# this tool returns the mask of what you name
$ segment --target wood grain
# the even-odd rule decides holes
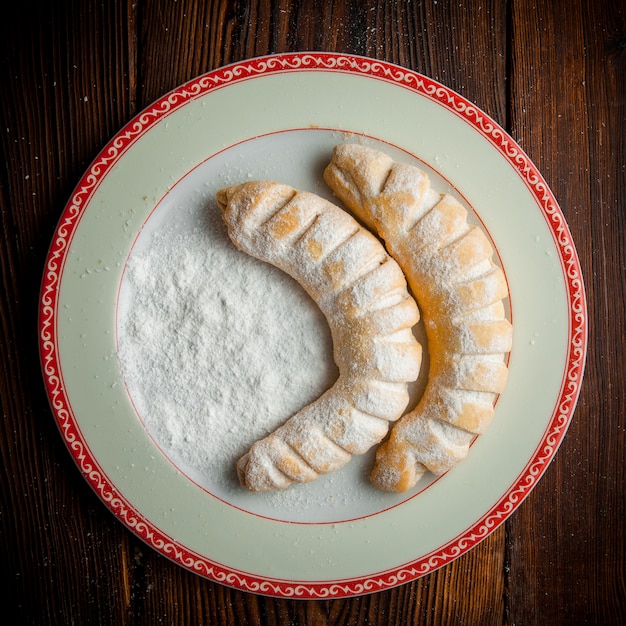
[[[623,2],[579,0],[440,1],[198,0],[67,0],[52,2],[25,0],[7,7],[0,28],[0,144],[3,159],[0,163],[0,266],[3,288],[0,292],[0,453],[4,469],[0,486],[0,579],[4,604],[17,612],[16,624],[196,624],[305,625],[418,624],[431,625],[622,624],[626,619],[626,594],[624,541],[626,429],[625,330],[625,212],[626,12]],[[571,428],[547,473],[512,517],[472,551],[428,576],[387,591],[345,600],[301,601],[258,597],[199,578],[151,550],[121,525],[91,491],[73,463],[57,431],[44,391],[37,350],[37,305],[44,260],[55,225],[80,176],[107,141],[138,111],[181,83],[216,67],[257,55],[298,50],[340,51],[388,60],[422,72],[467,97],[507,129],[540,168],[567,218],[580,257],[589,303],[589,349],[585,382]]]
[[[513,5],[512,122],[511,132],[542,170],[567,219],[579,253],[589,301],[589,349],[584,387],[573,422],[553,465],[520,512],[511,518],[511,615],[513,623],[618,623],[624,611],[625,586],[624,571],[624,463],[617,460],[623,457],[625,447],[624,360],[624,184],[624,118],[626,53],[624,47],[625,17],[622,4],[569,2],[567,11],[550,11],[550,3],[518,2]],[[539,124],[534,111],[542,111]]]

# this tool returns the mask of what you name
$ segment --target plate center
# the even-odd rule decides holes
[[[335,522],[367,516],[396,505],[415,494],[394,495],[377,491],[368,482],[374,451],[354,458],[341,470],[304,485],[294,485],[279,493],[251,494],[237,483],[236,462],[256,440],[264,437],[331,386],[338,377],[328,325],[317,306],[295,281],[278,269],[238,251],[230,241],[214,197],[219,188],[256,179],[270,179],[313,192],[336,202],[321,176],[336,144],[360,138],[336,130],[300,129],[264,135],[227,148],[193,169],[162,198],[142,228],[128,259],[120,289],[117,323],[118,349],[124,380],[137,414],[153,442],[178,470],[215,497],[253,514],[291,522]],[[417,398],[424,375],[412,391]],[[432,479],[423,480],[416,491],[424,489]],[[418,338],[424,343],[423,329],[417,329]],[[381,142],[361,139],[377,147]]]

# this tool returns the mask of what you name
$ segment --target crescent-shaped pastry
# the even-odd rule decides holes
[[[266,438],[256,442],[237,464],[240,482],[251,491],[265,491],[285,488],[293,482],[310,482],[320,475],[340,469],[354,454],[362,454],[386,437],[390,422],[400,417],[408,403],[408,383],[417,379],[421,362],[421,348],[411,329],[419,318],[418,306],[409,294],[403,273],[378,240],[346,212],[321,197],[273,182],[255,181],[220,190],[217,197],[231,240],[239,249],[288,273],[304,288],[321,309],[329,324],[339,376],[335,384],[315,401],[301,410]]]
[[[394,162],[388,155],[362,145],[344,144],[335,147],[333,157],[323,176],[334,192],[361,221],[384,239],[387,249],[405,273],[409,286],[419,305],[427,336],[430,363],[426,388],[417,406],[395,424],[387,441],[378,448],[371,479],[375,486],[390,491],[403,492],[412,487],[428,469],[436,475],[447,471],[466,456],[472,439],[484,431],[492,419],[495,399],[504,387],[508,371],[504,356],[511,350],[512,328],[505,315],[503,299],[508,296],[508,287],[502,271],[493,261],[493,248],[481,229],[468,223],[466,210],[451,195],[441,195],[431,188],[428,176],[415,166]]]

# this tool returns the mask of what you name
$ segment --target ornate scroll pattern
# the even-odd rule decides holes
[[[465,99],[439,83],[405,68],[369,58],[329,53],[295,53],[264,57],[224,67],[192,80],[164,96],[129,122],[105,147],[80,181],[57,226],[46,262],[39,303],[39,343],[42,368],[49,400],[61,433],[75,461],[88,482],[107,506],[126,526],[155,550],[186,568],[213,581],[254,593],[290,598],[338,598],[375,592],[413,580],[439,568],[465,553],[486,537],[512,513],[531,490],[552,459],[568,427],[580,389],[586,352],[587,332],[586,306],[582,274],[571,235],[554,197],[538,171],[521,149],[496,123]],[[117,490],[99,466],[77,425],[64,387],[56,334],[58,296],[65,258],[82,215],[97,187],[125,151],[155,124],[186,103],[231,83],[269,74],[292,72],[324,71],[354,74],[392,83],[437,102],[464,119],[493,144],[518,172],[541,208],[558,248],[566,280],[570,319],[568,359],[560,396],[541,443],[517,481],[491,510],[471,528],[436,551],[395,570],[343,581],[299,582],[267,579],[232,570],[191,551],[163,533],[140,513]]]

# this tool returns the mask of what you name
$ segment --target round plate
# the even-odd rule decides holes
[[[577,255],[563,215],[541,175],[520,148],[496,123],[457,93],[413,71],[369,58],[323,53],[298,53],[263,57],[221,68],[182,85],[136,116],[107,145],[82,178],[61,217],[48,254],[41,291],[39,333],[42,368],[52,409],[69,451],[90,485],[117,518],[151,547],[186,568],[212,580],[246,591],[282,597],[321,598],[352,596],[386,589],[434,571],[472,548],[500,525],[529,493],[552,459],[569,425],[582,380],[586,347],[587,323],[584,289]],[[272,178],[331,197],[320,176],[335,143],[361,141],[428,169],[437,190],[454,192],[472,211],[493,241],[508,280],[514,333],[508,380],[487,433],[476,439],[466,460],[437,480],[427,478],[404,496],[379,493],[367,485],[363,470],[372,459],[357,458],[326,483],[293,486],[280,498],[226,489],[170,456],[134,408],[117,356],[118,321],[127,309],[123,286],[128,257],[146,245],[146,233],[178,218],[181,202],[195,211],[209,210],[218,187],[252,178]]]

